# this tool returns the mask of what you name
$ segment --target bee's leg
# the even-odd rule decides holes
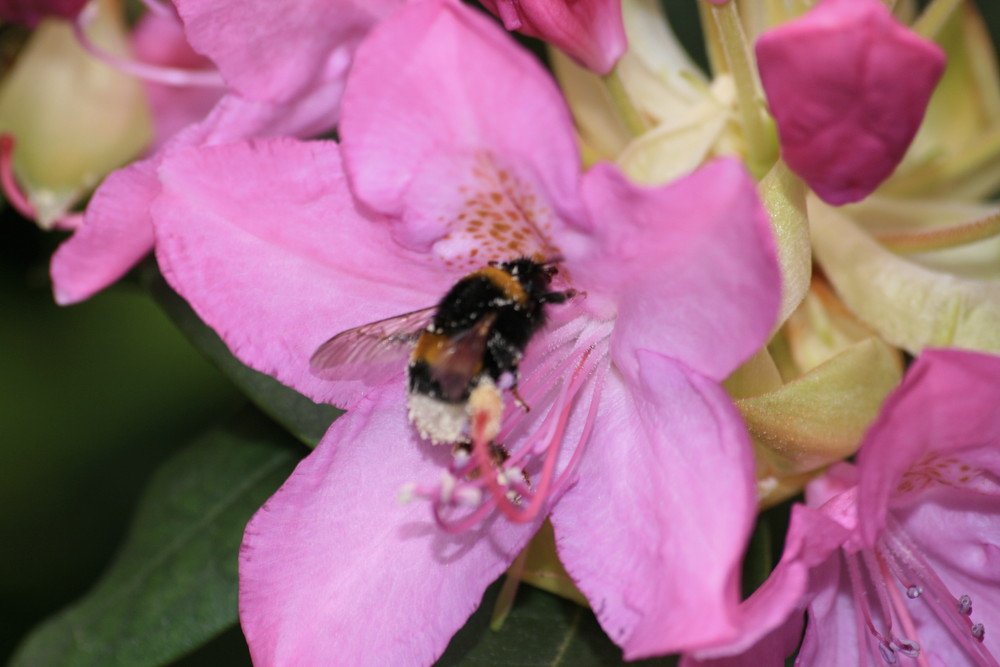
[[[549,292],[542,297],[542,301],[545,303],[550,303],[561,304],[573,298],[579,294],[585,294],[573,289],[569,289],[562,292]]]
[[[509,389],[512,395],[517,406],[522,409],[525,413],[530,412],[531,408],[523,399],[520,395],[517,390],[517,386],[516,381]]]

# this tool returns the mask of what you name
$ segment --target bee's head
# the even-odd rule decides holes
[[[558,272],[553,260],[545,262],[539,262],[528,257],[522,257],[500,264],[500,268],[519,281],[533,299],[540,299],[549,292],[549,286],[553,276]]]

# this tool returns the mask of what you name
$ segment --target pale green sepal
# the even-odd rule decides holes
[[[760,395],[774,390],[781,387],[783,382],[781,374],[767,347],[760,350],[740,366],[723,382],[723,386],[729,395],[735,399]]]
[[[0,86],[0,132],[13,134],[16,139],[14,162],[15,173],[33,206],[40,226],[49,227],[110,172],[136,156],[153,139],[152,119],[141,83],[92,57],[78,44],[68,23],[62,20],[50,19],[42,22]],[[88,30],[91,40],[109,53],[128,58],[129,48],[126,28],[117,3],[105,0]]]
[[[777,325],[785,321],[803,299],[809,288],[812,270],[809,228],[809,222],[806,214],[805,189],[801,181],[789,171],[783,161],[779,160],[758,185],[759,194],[768,213],[774,230],[782,277],[782,301]]]
[[[878,414],[885,397],[899,384],[902,370],[898,354],[889,346],[874,336],[851,346],[806,374],[774,391],[755,397],[737,399],[736,404],[743,416],[758,446],[758,456],[762,455],[774,475],[779,477],[809,472],[847,457],[855,452],[865,431]]]
[[[891,253],[840,212],[811,197],[807,202],[815,256],[841,298],[856,315],[871,326],[890,343],[917,355],[924,346],[949,346],[1000,352],[1000,281],[973,280],[933,270]]]

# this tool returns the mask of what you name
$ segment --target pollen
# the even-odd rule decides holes
[[[459,441],[462,437],[468,422],[468,418],[464,404],[447,402],[427,395],[415,392],[409,392],[407,397],[408,415],[410,421],[417,429],[422,439],[429,440],[432,444],[453,443]]]
[[[487,442],[493,441],[499,432],[504,409],[504,404],[501,391],[491,378],[487,377],[480,381],[470,395],[467,411],[469,417],[480,414],[486,415],[484,432],[477,435]]]

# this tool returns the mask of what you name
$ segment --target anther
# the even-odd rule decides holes
[[[917,599],[923,592],[923,587],[914,585],[907,588],[906,590],[906,594],[909,599]]]
[[[890,645],[892,649],[910,658],[918,658],[920,654],[920,647],[918,643],[908,639],[898,638],[894,638]]]
[[[887,644],[880,642],[878,644],[879,650],[884,661],[888,664],[897,664],[898,659],[894,650]]]
[[[472,507],[478,506],[482,500],[482,491],[477,487],[464,485],[455,490],[455,500],[457,504]]]
[[[446,470],[441,473],[440,492],[440,498],[441,502],[446,504],[451,502],[456,484],[456,478],[449,472]]]
[[[973,637],[977,640],[981,642],[984,640],[985,632],[985,628],[983,623],[975,623],[971,628],[971,633]]]
[[[959,613],[964,616],[969,616],[972,612],[972,602],[970,596],[964,593],[958,600],[957,607]]]
[[[412,482],[408,482],[400,488],[398,496],[398,502],[401,504],[406,504],[415,499],[416,484]]]

